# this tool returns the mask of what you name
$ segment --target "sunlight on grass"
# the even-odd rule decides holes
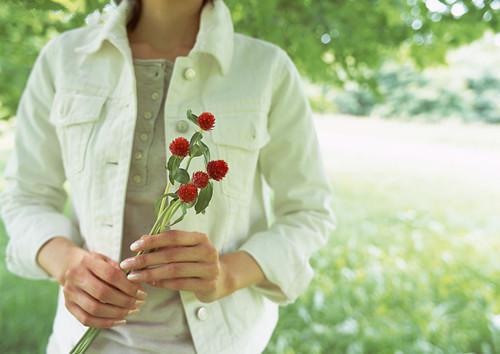
[[[454,183],[452,178],[403,175],[389,169],[363,171],[338,171],[332,178],[335,194],[335,205],[339,226],[326,247],[311,260],[317,272],[309,290],[295,304],[280,309],[280,321],[265,354],[282,354],[431,353],[477,353],[492,354],[500,351],[500,334],[495,347],[490,317],[500,313],[500,266],[498,259],[500,220],[500,206],[490,202],[498,198],[497,191],[464,183]],[[56,284],[21,279],[7,272],[3,261],[0,267],[0,319],[0,330],[3,334],[0,344],[0,353],[44,353],[55,309],[57,290]],[[0,254],[4,260],[6,240],[4,230],[0,228]]]
[[[304,297],[292,306],[281,309],[281,320],[266,353],[467,353],[495,353],[489,316],[500,311],[500,268],[497,257],[500,241],[498,237],[500,209],[484,208],[489,195],[478,196],[471,190],[458,195],[450,184],[448,190],[440,183],[436,186],[407,178],[390,182],[382,175],[373,175],[368,178],[337,174],[334,182],[336,193],[336,209],[339,220],[339,229],[332,237],[328,246],[315,256],[312,263],[318,271],[310,289]]]

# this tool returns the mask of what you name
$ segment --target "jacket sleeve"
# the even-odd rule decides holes
[[[8,239],[6,251],[6,266],[9,271],[22,277],[34,279],[47,279],[55,281],[36,261],[38,251],[51,237],[60,236],[73,240],[77,244],[82,244],[81,234],[73,221],[62,213],[67,196],[63,186],[65,178],[60,148],[55,129],[49,122],[49,116],[55,91],[53,82],[52,67],[49,48],[54,40],[50,40],[42,49],[38,55],[29,75],[26,86],[21,96],[16,113],[14,146],[4,169],[5,187],[0,196],[0,213],[6,228]]]
[[[298,296],[305,292],[314,275],[309,260],[313,253],[326,244],[336,225],[336,219],[332,209],[333,194],[324,169],[310,106],[304,90],[298,70],[286,52],[279,48],[283,60],[276,78],[268,120],[268,129],[271,137],[269,142],[260,150],[259,169],[273,192],[273,223],[268,229],[251,235],[238,249],[249,253],[257,262],[268,280],[278,286],[272,289],[255,285],[251,286],[271,300],[282,306],[295,302]]]

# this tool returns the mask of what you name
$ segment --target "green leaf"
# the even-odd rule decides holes
[[[175,173],[174,176],[174,180],[184,184],[188,183],[190,181],[190,177],[188,171],[182,168],[178,168]]]
[[[198,214],[206,209],[212,197],[213,191],[213,186],[212,182],[209,182],[209,184],[199,192],[197,203],[196,202],[195,208],[196,214]]]
[[[200,140],[200,145],[202,148],[203,153],[205,161],[205,165],[207,165],[210,160],[210,152],[209,148],[206,144],[201,141]]]
[[[181,162],[183,159],[184,158],[174,155],[172,155],[169,159],[167,165],[167,170],[168,168],[169,172],[173,172],[179,167]]]
[[[182,213],[183,214],[172,223],[168,225],[170,227],[181,221],[183,219],[187,212],[187,209],[185,203],[182,203],[181,207]]]
[[[171,155],[169,159],[168,160],[167,165],[167,169],[170,171],[172,168],[173,161],[176,157],[175,155]]]
[[[190,156],[193,157],[201,156],[203,153],[202,147],[198,144],[195,144],[191,150],[190,148]]]
[[[187,118],[197,126],[198,126],[197,119],[199,118],[194,114],[193,114],[191,109],[188,109],[187,112]]]
[[[171,184],[174,184],[174,177],[176,176],[176,172],[178,169],[183,159],[183,157],[175,156],[177,155],[172,155],[169,159],[167,165],[168,174],[169,180]]]
[[[195,132],[191,138],[190,141],[190,148],[191,150],[196,143],[201,140],[203,136],[202,136],[201,132]]]

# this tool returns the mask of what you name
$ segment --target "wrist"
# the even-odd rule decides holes
[[[65,256],[60,266],[56,272],[54,277],[55,277],[59,284],[64,285],[66,280],[66,274],[68,270],[76,264],[78,264],[88,251],[87,251],[80,247],[74,244],[67,244],[65,250]]]
[[[61,236],[55,236],[42,245],[37,253],[36,260],[40,267],[60,284],[64,284],[64,279],[65,273],[71,263],[79,260],[85,250],[82,249],[69,239]]]
[[[237,280],[237,276],[234,274],[234,270],[231,267],[230,262],[227,257],[228,256],[222,255],[221,255],[220,259],[221,269],[222,267],[223,280],[223,284],[225,291],[226,295],[228,295],[239,289]]]
[[[245,251],[233,251],[225,254],[221,256],[221,263],[225,269],[226,276],[225,277],[226,286],[231,292],[254,285],[260,284],[266,280],[265,276],[258,264],[250,254]]]

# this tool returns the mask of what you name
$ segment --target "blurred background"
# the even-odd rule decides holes
[[[294,304],[280,308],[280,321],[265,354],[366,353],[500,353],[500,0],[265,0],[225,0],[232,12],[235,30],[276,43],[288,52],[301,72],[313,109],[324,160],[335,194],[335,205],[339,226],[327,245],[310,261],[318,272],[308,291]],[[31,0],[27,1],[1,1],[0,9],[0,173],[12,146],[16,107],[35,57],[48,39],[67,29],[83,26],[108,8],[105,1],[90,0],[64,1]],[[57,292],[56,284],[19,278],[7,272],[4,261],[6,234],[0,223],[0,353],[44,353],[54,314]]]

